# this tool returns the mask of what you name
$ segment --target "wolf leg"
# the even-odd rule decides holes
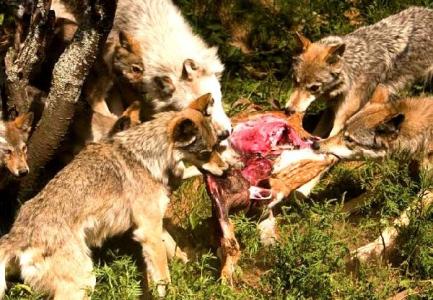
[[[96,278],[92,272],[93,266],[92,260],[87,254],[88,250],[76,245],[66,244],[63,248],[54,250],[53,255],[47,257],[43,255],[44,251],[39,248],[30,248],[22,252],[18,257],[22,277],[25,282],[37,290],[49,293],[56,300],[64,299],[79,300],[88,299],[96,283]]]
[[[337,134],[343,129],[347,120],[359,110],[362,106],[362,102],[365,96],[365,91],[362,91],[356,88],[352,88],[348,93],[346,97],[339,103],[335,107],[335,117],[333,126],[331,131],[329,137],[335,136]]]
[[[330,132],[331,131],[334,117],[334,112],[332,109],[328,108],[323,113],[320,117],[319,121],[314,130],[313,133],[316,136],[322,137],[323,138],[327,136]]]
[[[164,297],[166,294],[166,287],[170,282],[170,278],[167,259],[166,249],[162,238],[163,234],[162,214],[160,217],[141,218],[134,233],[134,239],[140,243],[142,247],[142,252],[146,265],[148,276],[152,282],[156,285],[157,290],[160,297]]]
[[[186,253],[180,249],[176,242],[166,229],[163,229],[162,238],[167,252],[167,256],[169,260],[171,260],[175,257],[182,261],[183,263],[187,263],[189,261]]]

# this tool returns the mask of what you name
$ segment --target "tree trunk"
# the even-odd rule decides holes
[[[60,57],[54,68],[50,91],[45,102],[45,108],[38,124],[29,141],[28,161],[30,169],[30,174],[22,180],[19,193],[20,200],[25,200],[32,196],[37,189],[39,176],[44,167],[52,158],[67,132],[74,114],[75,106],[80,97],[82,86],[87,75],[107,37],[112,27],[116,5],[116,0],[100,0],[88,7],[84,14],[83,20],[72,42]]]
[[[49,10],[51,4],[51,0],[39,0],[34,11],[30,26],[30,30],[20,50],[19,47],[23,32],[22,28],[25,28],[24,20],[17,18],[17,33],[15,38],[14,47],[10,48],[5,57],[5,69],[7,77],[6,86],[8,99],[7,104],[7,111],[15,110],[22,114],[28,111],[31,105],[31,100],[27,96],[26,89],[32,76],[36,73],[43,61],[46,47],[52,37],[55,19],[54,12]]]

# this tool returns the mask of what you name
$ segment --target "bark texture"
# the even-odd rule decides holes
[[[51,0],[39,0],[34,10],[30,25],[29,33],[21,46],[21,42],[23,31],[25,26],[23,18],[16,17],[17,26],[14,43],[14,47],[11,46],[5,57],[6,85],[6,89],[8,97],[7,105],[9,111],[17,110],[20,114],[29,111],[31,104],[31,98],[27,96],[27,87],[29,86],[31,78],[36,74],[43,61],[46,48],[49,41],[53,33],[55,19],[54,12],[49,10]]]
[[[19,194],[21,201],[30,198],[38,188],[38,179],[46,164],[51,160],[67,132],[75,111],[75,106],[79,99],[84,81],[96,59],[99,50],[105,42],[113,22],[116,5],[116,0],[100,1],[89,3],[84,13],[83,22],[80,26],[72,42],[60,57],[54,68],[50,91],[45,102],[45,107],[40,120],[29,141],[28,163],[31,171],[29,175],[22,180]]]

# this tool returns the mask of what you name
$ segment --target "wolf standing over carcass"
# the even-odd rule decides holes
[[[181,160],[185,160],[198,167],[220,176],[226,166],[220,163],[218,154],[214,150],[218,140],[214,129],[204,113],[211,97],[206,95],[179,112],[163,112],[156,115],[155,119],[116,134],[111,138],[89,145],[76,156],[74,160],[55,176],[41,192],[22,206],[11,231],[0,239],[0,299],[2,299],[6,288],[5,275],[7,267],[13,265],[12,270],[21,270],[21,275],[25,282],[38,291],[46,292],[56,300],[73,299],[87,299],[86,294],[92,290],[96,282],[95,276],[92,272],[92,261],[90,255],[90,247],[98,247],[109,237],[134,229],[133,234],[135,240],[140,243],[150,279],[156,285],[160,296],[165,295],[165,287],[170,281],[170,277],[163,239],[163,217],[169,201],[168,195],[174,178],[182,177],[182,170]]]
[[[433,70],[433,39],[433,10],[420,7],[411,7],[399,13],[386,18],[375,24],[361,28],[345,36],[332,36],[326,37],[316,42],[312,42],[302,35],[298,35],[303,51],[296,59],[294,66],[294,90],[287,104],[289,110],[301,112],[305,111],[312,101],[320,97],[327,99],[331,104],[333,112],[333,120],[322,119],[316,129],[317,134],[324,136],[330,131],[330,136],[337,134],[343,127],[345,122],[368,101],[377,84],[382,83],[393,93],[398,91],[420,78],[428,77]]]
[[[207,93],[212,93],[214,103],[209,109],[212,120],[220,136],[226,136],[231,130],[230,120],[224,112],[219,78],[224,68],[217,54],[217,49],[209,47],[199,36],[193,33],[192,29],[182,16],[178,8],[169,0],[119,0],[113,27],[109,37],[105,51],[104,58],[108,65],[111,63],[110,51],[116,43],[119,37],[119,32],[127,32],[131,43],[132,39],[140,47],[144,73],[143,78],[144,89],[156,112],[167,110],[177,110],[185,108],[196,98]],[[57,17],[65,16],[74,19],[74,9],[82,4],[82,0],[74,1],[70,0],[62,1],[54,0],[52,7],[56,12]]]

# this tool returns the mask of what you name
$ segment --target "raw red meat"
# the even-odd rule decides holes
[[[257,186],[264,180],[268,178],[271,174],[272,170],[272,164],[270,160],[266,158],[259,157],[255,157],[246,160],[245,166],[241,172],[242,176],[251,184],[249,185]]]
[[[247,156],[259,154],[264,157],[273,154],[278,154],[280,151],[288,146],[292,146],[295,149],[306,148],[310,147],[311,142],[302,140],[287,122],[287,120],[270,115],[264,115],[264,116],[250,120],[237,124],[234,128],[230,138],[230,143],[234,150],[243,155]]]
[[[308,148],[312,145],[312,140],[302,140],[285,118],[269,114],[264,114],[264,115],[238,123],[234,128],[232,133],[229,139],[230,145],[241,157],[244,167],[238,172],[231,172],[224,178],[215,181],[211,179],[208,182],[208,190],[213,198],[217,195],[216,185],[209,186],[209,182],[218,182],[220,185],[231,176],[241,176],[246,179],[250,186],[243,185],[243,191],[238,188],[232,191],[228,190],[224,191],[224,196],[230,198],[236,198],[232,193],[238,193],[243,196],[248,195],[251,200],[255,200],[268,199],[271,194],[268,184],[268,180],[271,175],[274,160],[284,149],[299,149]],[[247,188],[250,193],[244,193]],[[231,186],[227,184],[226,189]]]
[[[206,187],[212,202],[212,216],[219,222],[216,231],[220,238],[221,256],[221,276],[229,280],[240,255],[240,247],[234,233],[234,226],[229,217],[229,213],[241,210],[259,214],[263,213],[262,207],[270,204],[274,199],[273,190],[270,189],[271,185],[279,193],[284,191],[287,195],[296,188],[318,175],[314,172],[308,172],[311,167],[307,162],[304,166],[308,176],[301,176],[298,181],[293,179],[298,177],[296,169],[286,170],[277,174],[272,174],[272,169],[276,158],[281,154],[282,150],[291,149],[309,148],[314,138],[304,131],[301,124],[303,116],[297,115],[288,116],[280,112],[261,112],[254,114],[234,117],[232,121],[236,124],[230,138],[230,145],[239,155],[244,167],[240,169],[232,166],[222,177],[205,174]],[[324,169],[321,164],[319,170]]]

